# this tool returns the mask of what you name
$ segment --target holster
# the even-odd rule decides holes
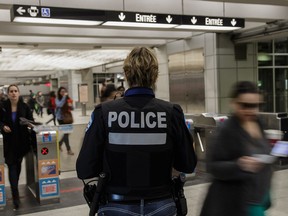
[[[185,178],[185,174],[181,173],[177,178],[173,178],[172,181],[172,190],[173,198],[175,202],[177,210],[177,216],[183,216],[187,215],[188,210],[187,205],[187,201],[184,194],[184,185],[186,180]]]

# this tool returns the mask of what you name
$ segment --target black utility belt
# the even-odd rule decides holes
[[[137,204],[142,202],[140,201],[149,202],[155,202],[167,199],[172,198],[172,195],[168,195],[168,194],[162,196],[152,197],[142,197],[144,198],[138,197],[128,196],[124,195],[114,194],[108,194],[107,197],[107,201],[110,202],[115,202],[125,204]]]

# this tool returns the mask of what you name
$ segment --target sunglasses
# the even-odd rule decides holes
[[[236,102],[244,109],[254,109],[259,108],[259,106],[263,103],[250,103],[240,102]]]

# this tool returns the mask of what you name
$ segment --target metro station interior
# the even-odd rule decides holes
[[[10,84],[17,84],[24,99],[29,96],[29,90],[40,91],[48,98],[49,91],[56,91],[61,86],[65,86],[74,102],[74,122],[70,134],[71,146],[75,154],[72,156],[55,148],[55,159],[59,161],[58,168],[59,172],[58,193],[50,202],[41,202],[37,189],[33,193],[28,184],[36,180],[30,176],[36,166],[30,166],[36,158],[27,157],[24,162],[20,180],[21,206],[18,211],[13,211],[12,201],[6,167],[4,172],[0,170],[0,187],[2,177],[5,173],[4,186],[7,195],[0,194],[0,215],[37,215],[41,216],[54,214],[63,216],[70,215],[88,215],[88,207],[82,195],[83,183],[76,177],[75,164],[82,142],[84,132],[94,108],[100,101],[100,89],[103,81],[110,80],[116,87],[123,86],[127,88],[122,69],[124,59],[133,47],[146,46],[154,50],[159,62],[159,74],[155,93],[157,98],[180,104],[187,119],[193,119],[196,128],[201,128],[198,135],[193,134],[195,148],[199,162],[194,174],[188,176],[185,188],[185,194],[188,202],[189,216],[198,215],[209,183],[209,176],[205,169],[205,137],[209,136],[208,132],[216,128],[221,117],[229,114],[229,91],[235,82],[245,80],[255,82],[263,94],[265,103],[260,107],[261,115],[266,122],[265,129],[271,129],[287,133],[288,126],[288,1],[280,0],[222,0],[148,0],[144,1],[136,0],[87,0],[83,1],[71,0],[0,0],[0,90],[5,94]],[[272,196],[273,204],[267,216],[284,216],[288,214],[288,186],[287,179],[288,175],[286,158],[282,158],[275,166]],[[44,112],[43,118],[34,115],[36,121],[44,124],[51,117]],[[5,166],[0,154],[0,167]],[[61,128],[58,133],[63,133],[67,128]]]

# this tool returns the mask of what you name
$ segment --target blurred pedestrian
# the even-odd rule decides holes
[[[210,186],[202,209],[201,216],[264,216],[264,212],[270,205],[270,187],[272,174],[271,161],[267,160],[260,160],[259,158],[269,158],[271,148],[264,134],[263,128],[257,116],[259,110],[259,106],[262,102],[262,97],[254,83],[246,81],[242,81],[235,84],[231,96],[232,100],[231,105],[233,112],[231,117],[223,123],[212,142],[207,149],[207,169],[213,176],[212,184]]]
[[[55,91],[51,91],[49,94],[49,98],[47,106],[47,113],[48,115],[52,115],[52,118],[45,123],[48,124],[52,121],[53,121],[55,127],[56,125],[56,116],[55,112],[56,108],[56,96]]]
[[[21,164],[24,156],[31,149],[32,140],[36,140],[35,133],[31,133],[28,128],[28,126],[32,127],[32,125],[20,125],[20,118],[23,117],[29,120],[33,120],[32,114],[30,109],[28,105],[20,98],[20,94],[19,89],[17,85],[10,85],[8,88],[8,97],[9,99],[4,102],[1,110],[0,111],[0,123],[1,133],[3,134],[4,150],[5,163],[7,164],[8,168],[8,175],[13,199],[14,209],[18,209],[20,202],[18,186],[19,178],[21,170]]]
[[[103,93],[101,102],[104,102],[114,100],[115,96],[116,96],[117,92],[115,85],[112,83],[110,83],[106,85],[105,90]]]
[[[69,111],[72,117],[71,109],[72,111],[73,107],[73,102],[71,98],[68,95],[67,89],[63,87],[61,87],[58,89],[56,101],[56,117],[59,124],[60,125],[67,124],[71,124],[74,122],[70,122],[72,123],[66,121],[64,113],[69,113]],[[74,153],[71,149],[70,143],[69,140],[69,135],[68,133],[64,133],[64,134],[60,141],[59,142],[59,147],[61,152],[62,150],[62,145],[64,141],[67,151],[68,155],[74,155]]]
[[[39,91],[36,96],[36,101],[38,106],[38,110],[37,115],[39,116],[40,114],[40,117],[43,117],[43,111],[45,100],[45,99],[41,91]]]

